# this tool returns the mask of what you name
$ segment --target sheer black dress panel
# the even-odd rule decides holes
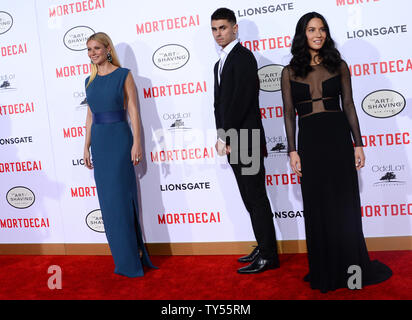
[[[288,152],[296,151],[295,134],[296,136],[296,111],[301,119],[302,118],[321,112],[337,112],[344,111],[349,124],[354,142],[356,146],[363,146],[360,129],[355,107],[352,96],[351,78],[349,69],[345,61],[342,61],[339,69],[336,73],[331,73],[324,67],[320,64],[313,67],[313,71],[309,73],[305,79],[294,76],[293,72],[289,66],[285,67],[282,72],[282,78],[281,83],[285,122],[288,144]]]

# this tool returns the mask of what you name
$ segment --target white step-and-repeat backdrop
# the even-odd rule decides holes
[[[301,16],[310,11],[317,11],[326,17],[339,50],[351,69],[355,102],[362,132],[367,163],[359,174],[365,237],[412,236],[412,134],[411,105],[412,87],[412,40],[410,20],[412,5],[409,0],[300,0],[292,1],[246,0],[228,1],[213,0],[202,2],[185,0],[169,1],[98,0],[78,1],[2,0],[0,6],[0,243],[106,243],[92,171],[85,168],[82,160],[87,106],[83,81],[91,71],[85,41],[93,32],[103,31],[111,36],[123,67],[130,68],[136,83],[143,126],[144,162],[136,168],[142,223],[146,242],[209,242],[254,240],[249,218],[240,198],[232,171],[224,157],[218,157],[214,149],[216,135],[213,111],[213,67],[219,56],[210,29],[210,17],[215,9],[224,6],[233,9],[238,19],[240,42],[253,52],[258,62],[261,84],[260,105],[269,154],[266,160],[266,182],[279,240],[305,239],[303,210],[299,180],[288,165],[280,86],[281,69],[290,61],[290,49],[296,23]]]

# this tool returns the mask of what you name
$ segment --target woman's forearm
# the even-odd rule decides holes
[[[129,102],[128,107],[128,111],[132,129],[133,133],[133,142],[140,142],[141,135],[140,120],[140,119],[136,104],[132,102]]]
[[[88,110],[86,118],[86,128],[85,143],[84,148],[85,150],[89,150],[91,143],[91,131],[92,119],[92,115],[90,110],[88,107]]]

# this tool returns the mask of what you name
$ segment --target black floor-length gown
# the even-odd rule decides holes
[[[370,261],[362,229],[360,198],[357,171],[356,171],[352,136],[356,146],[362,146],[362,140],[352,94],[350,75],[347,65],[343,60],[337,73],[330,73],[322,64],[314,66],[312,71],[304,78],[295,77],[290,66],[285,67],[282,73],[282,94],[284,106],[285,121],[288,143],[288,151],[295,151],[296,110],[299,118],[298,146],[297,150],[301,160],[302,177],[301,181],[309,268],[309,273],[305,278],[313,289],[318,289],[324,292],[341,288],[348,288],[348,281],[352,274],[348,271],[350,266],[355,265],[361,267],[362,286],[382,282],[392,275],[391,269],[379,261]],[[339,107],[341,98],[343,108]]]

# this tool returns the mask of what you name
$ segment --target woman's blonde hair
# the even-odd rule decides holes
[[[110,38],[106,33],[102,32],[97,32],[99,33],[95,33],[89,37],[86,43],[88,43],[90,40],[94,40],[104,45],[106,48],[110,46],[111,50],[110,55],[111,53],[112,59],[111,63],[116,66],[121,67],[120,62],[117,55],[114,47],[112,42]],[[86,86],[86,88],[88,87],[90,83],[94,80],[97,74],[98,70],[96,65],[92,63],[91,66],[91,72],[89,80]]]

